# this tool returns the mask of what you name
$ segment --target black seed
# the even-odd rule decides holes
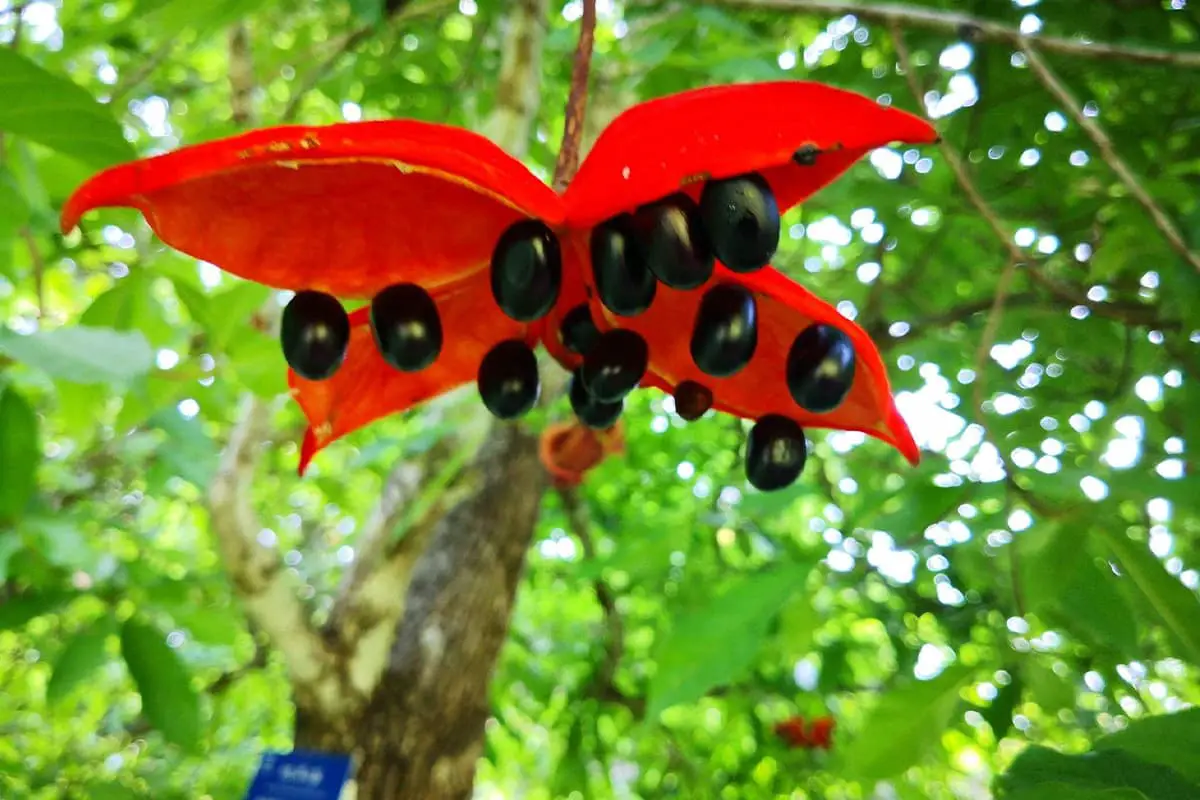
[[[737,284],[720,284],[706,291],[698,308],[691,339],[691,355],[696,366],[707,374],[716,377],[727,377],[737,373],[749,363],[756,349],[758,338],[758,325],[756,304],[753,294]]]
[[[491,263],[491,288],[496,303],[507,316],[519,322],[530,322],[541,318],[552,308],[560,293],[562,267],[560,247],[556,236],[545,224],[537,220],[524,220],[513,225],[502,234],[493,252]]]
[[[814,166],[821,151],[813,144],[804,144],[793,153],[793,159],[799,166]]]
[[[686,380],[676,386],[673,397],[676,413],[686,421],[694,421],[699,419],[712,407],[713,399],[713,394],[708,388],[694,381]]]
[[[432,297],[422,288],[414,284],[396,284],[385,289],[373,298],[370,309],[370,325],[373,337],[380,354],[388,364],[401,371],[414,372],[426,368],[437,359],[443,344],[443,333],[437,309]]]
[[[625,329],[613,329],[602,334],[589,353],[585,356],[581,369],[581,377],[588,392],[599,401],[611,403],[620,400],[636,388],[643,376],[648,364],[648,348],[646,342],[635,332]]]
[[[767,265],[777,250],[780,233],[780,216],[776,199],[766,180],[757,174],[751,173],[735,177],[708,182],[703,189],[700,200],[700,209],[706,232],[716,258],[731,270],[738,272],[751,272]]]
[[[585,355],[599,338],[600,334],[592,318],[587,304],[583,303],[573,308],[564,315],[560,325],[561,340],[565,348],[578,355]]]
[[[664,284],[674,289],[685,290],[697,288],[708,280],[714,270],[714,259],[708,239],[701,221],[697,204],[685,194],[679,193],[642,207],[636,212],[634,220],[638,241],[649,269]]]
[[[803,431],[799,425],[791,419],[778,415],[767,415],[758,420],[749,434],[746,450],[746,476],[752,486],[762,491],[773,491],[791,485],[803,470],[807,455],[807,447]]]
[[[345,359],[350,337],[350,326],[348,316],[338,300],[327,294],[315,291],[302,291],[295,294],[284,310],[281,322],[281,344],[287,363],[300,377],[312,381],[325,380],[333,376]]]
[[[591,234],[590,247],[594,280],[602,303],[615,314],[628,317],[635,316],[645,311],[652,303],[656,290],[655,276],[648,268],[642,249],[638,247],[633,225],[633,218],[626,213],[598,225]]]
[[[530,347],[519,339],[510,339],[495,345],[485,356],[481,362],[478,373],[478,388],[485,407],[498,419],[509,420],[522,416],[534,407],[540,392],[540,381],[536,358]]]
[[[577,368],[570,378],[569,395],[571,406],[578,420],[589,428],[600,430],[606,429],[615,424],[623,410],[624,400],[620,399],[614,402],[606,402],[598,400],[587,391],[582,376],[582,371]]]
[[[802,331],[796,338],[789,351],[786,367],[786,379],[791,396],[799,406],[813,413],[825,413],[838,407],[849,392],[853,382],[856,366],[856,355],[849,338],[837,328],[823,324],[814,324]]]

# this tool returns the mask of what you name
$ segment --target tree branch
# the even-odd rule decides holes
[[[1113,143],[1098,122],[1083,113],[1083,107],[1056,75],[1037,51],[1027,42],[1021,42],[1020,46],[1030,68],[1050,94],[1060,102],[1100,151],[1101,156],[1135,198],[1148,213],[1155,226],[1173,249],[1181,255],[1193,268],[1196,272],[1200,274],[1200,255],[1191,251],[1178,229],[1141,183],[1127,164],[1117,153]]]
[[[833,15],[852,14],[862,19],[889,25],[894,24],[943,32],[953,36],[1007,43],[1017,48],[1033,45],[1041,50],[1083,57],[1192,69],[1200,69],[1200,53],[1146,48],[1101,42],[1090,42],[1051,36],[1025,36],[1017,28],[987,19],[966,14],[908,5],[888,3],[862,3],[849,0],[703,0],[707,4],[787,12]]]
[[[258,458],[258,445],[266,435],[270,408],[262,401],[248,394],[243,398],[237,422],[224,449],[208,495],[210,525],[235,590],[253,624],[265,633],[282,655],[298,692],[317,692],[323,701],[335,702],[337,691],[326,679],[331,673],[333,659],[311,624],[309,615],[298,597],[298,580],[284,566],[277,549],[259,542],[258,535],[263,528],[244,489],[253,486]]]

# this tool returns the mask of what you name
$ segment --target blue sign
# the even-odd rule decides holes
[[[245,800],[338,800],[351,774],[351,756],[310,751],[296,750],[290,753],[266,753]]]

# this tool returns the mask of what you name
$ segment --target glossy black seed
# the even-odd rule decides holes
[[[755,352],[758,340],[758,324],[756,303],[753,294],[737,284],[720,284],[706,291],[699,305],[692,333],[690,348],[693,361],[700,370],[713,377],[726,377],[736,374],[748,364]]]
[[[853,382],[856,366],[856,354],[848,337],[838,329],[825,324],[813,324],[798,335],[790,348],[786,364],[786,379],[791,396],[799,406],[813,413],[826,413],[838,407],[849,392]]]
[[[600,334],[592,318],[587,304],[583,303],[573,308],[565,314],[561,321],[560,328],[561,341],[568,350],[579,355],[585,355],[599,338]]]
[[[716,258],[731,270],[738,272],[750,272],[761,268],[769,262],[776,252],[780,235],[780,213],[774,194],[765,179],[757,174],[751,173],[726,179],[710,181],[705,185],[700,198],[700,211],[707,235]]]
[[[635,213],[634,222],[638,242],[650,271],[662,282],[673,289],[686,290],[697,288],[711,277],[714,267],[714,259],[709,241],[703,226],[697,204],[687,195],[679,193],[642,207]]]
[[[388,364],[401,371],[412,372],[422,370],[434,362],[440,353],[443,343],[443,333],[437,309],[432,297],[422,288],[414,284],[396,284],[385,289],[373,298],[370,308],[370,325],[373,337],[380,354]]]
[[[676,413],[686,421],[694,421],[699,419],[712,407],[713,397],[711,390],[701,384],[689,380],[685,380],[676,386],[673,396]]]
[[[562,267],[560,247],[556,236],[545,224],[537,220],[524,220],[511,226],[501,236],[493,252],[491,263],[491,286],[494,299],[504,313],[515,321],[530,322],[541,318],[552,308],[560,293]]]
[[[583,383],[589,393],[598,400],[611,403],[622,399],[634,389],[642,379],[648,364],[648,348],[646,342],[635,332],[625,329],[614,329],[604,333],[585,357],[581,369]]]
[[[534,407],[540,392],[540,381],[536,357],[530,347],[521,340],[511,339],[496,344],[485,356],[481,362],[478,373],[478,390],[485,406],[498,419],[509,420],[522,416]]]
[[[338,300],[327,294],[315,291],[302,291],[295,294],[283,311],[281,323],[281,344],[287,363],[300,377],[312,381],[325,380],[333,376],[345,359],[350,337],[350,326],[348,316]]]
[[[636,316],[648,309],[654,298],[657,284],[654,274],[649,270],[642,250],[638,245],[634,231],[633,218],[626,213],[598,225],[591,235],[590,250],[594,280],[601,302],[615,314],[628,317]]]
[[[749,435],[746,450],[746,475],[750,484],[761,491],[773,491],[792,485],[803,469],[807,456],[807,446],[803,431],[799,425],[791,419],[778,415],[767,415],[757,420]]]
[[[793,159],[799,166],[814,166],[821,151],[813,144],[805,144],[796,150],[793,155]]]
[[[590,428],[600,430],[606,429],[615,424],[623,410],[625,400],[621,399],[614,402],[605,402],[597,399],[588,392],[582,378],[581,370],[577,368],[570,378],[569,396],[572,409],[580,422]]]

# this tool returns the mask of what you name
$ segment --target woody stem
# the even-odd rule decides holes
[[[570,91],[565,111],[564,133],[554,173],[553,186],[556,191],[563,192],[578,168],[584,118],[586,110],[590,65],[594,44],[594,36],[596,21],[596,0],[584,0],[580,32],[573,65]]]

